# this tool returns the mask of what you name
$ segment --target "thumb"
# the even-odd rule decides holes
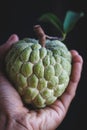
[[[8,48],[9,50],[12,45],[13,44],[19,40],[18,36],[16,34],[12,34],[4,45],[5,50],[6,50],[7,52]]]
[[[16,34],[12,34],[6,42],[5,44],[4,42],[4,44],[0,46],[0,56],[3,56],[1,57],[5,56],[5,55],[12,45],[13,44],[19,40],[18,36]]]

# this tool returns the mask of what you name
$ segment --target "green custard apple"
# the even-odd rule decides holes
[[[53,40],[47,39],[45,45],[45,47],[42,47],[40,43],[39,45],[39,40],[31,38],[26,38],[22,40],[20,40],[13,45],[6,56],[5,60],[6,70],[7,75],[10,80],[14,85],[16,89],[20,95],[22,99],[25,104],[31,104],[35,106],[37,108],[42,108],[49,105],[53,103],[57,100],[57,98],[61,96],[65,90],[69,82],[71,72],[72,64],[71,66],[72,58],[70,51],[69,51],[64,43],[58,40]]]

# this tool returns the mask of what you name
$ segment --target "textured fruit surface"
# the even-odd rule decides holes
[[[62,95],[62,94],[65,90],[69,82],[70,75],[71,71],[71,63],[72,59],[71,54],[65,45],[61,42],[57,40],[46,40],[46,44],[45,47],[42,47],[37,40],[30,38],[26,38],[24,39],[19,41],[12,46],[5,59],[6,69],[6,71],[7,75],[16,88],[23,100],[25,104],[32,104],[36,107],[38,108],[42,108],[51,104],[60,96]]]

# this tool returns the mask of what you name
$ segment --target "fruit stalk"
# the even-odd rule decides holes
[[[46,39],[46,35],[40,25],[35,25],[34,28],[34,30],[37,36],[38,36],[39,42],[43,48],[44,46],[45,48]]]
[[[63,34],[63,37],[59,38],[61,37],[55,37],[47,35],[46,35],[44,31],[40,25],[35,25],[34,28],[34,30],[39,40],[39,44],[40,43],[42,47],[45,47],[46,41],[46,39],[52,40],[56,40],[63,41],[65,39],[66,35],[67,34]]]

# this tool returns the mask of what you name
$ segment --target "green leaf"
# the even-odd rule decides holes
[[[83,12],[79,13],[77,13],[73,11],[67,11],[64,21],[63,26],[65,33],[69,33],[73,28],[80,18],[84,16],[84,13]]]
[[[44,14],[38,19],[39,21],[48,22],[52,24],[63,34],[64,33],[63,29],[63,25],[59,18],[54,14],[52,13],[47,13],[45,14]]]

